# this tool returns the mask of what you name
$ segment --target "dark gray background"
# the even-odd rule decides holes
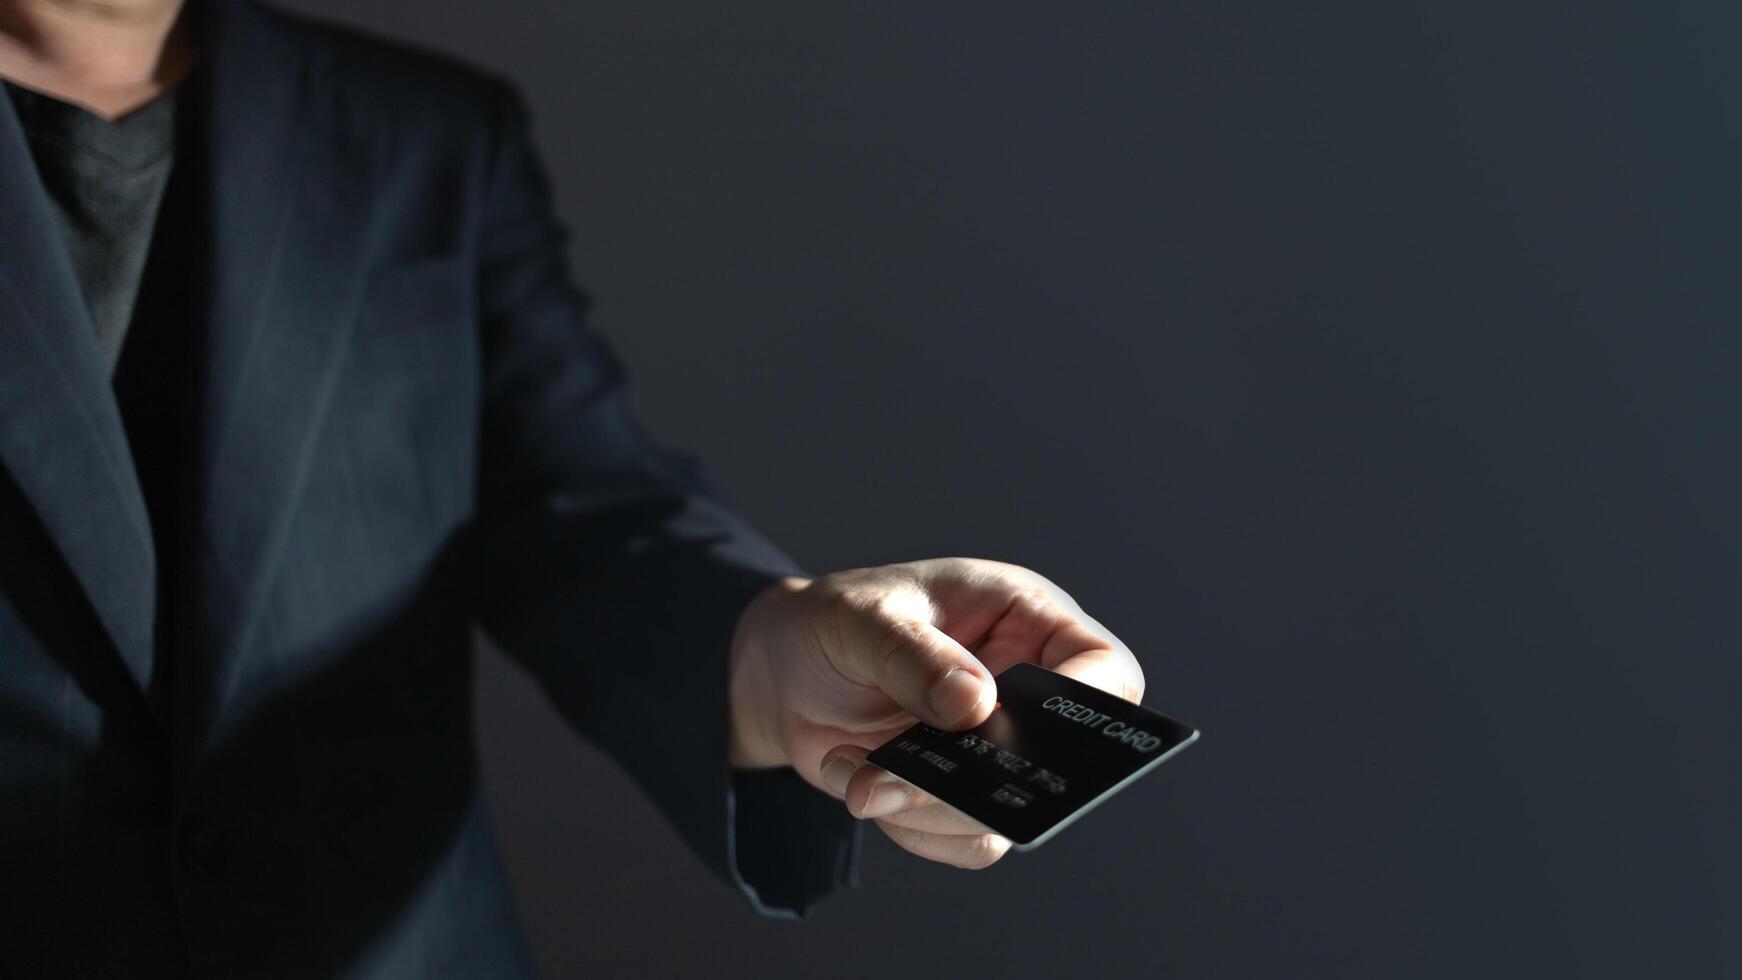
[[[1204,742],[1051,844],[976,875],[925,865],[869,834],[863,885],[801,924],[761,921],[701,870],[622,776],[564,732],[527,680],[490,657],[481,669],[487,775],[532,939],[551,976],[940,977],[1734,977],[1742,973],[1742,727],[1738,723],[1738,313],[1738,15],[1734,4],[1118,2],[958,4],[308,0],[296,3],[497,67],[525,85],[576,241],[575,268],[638,377],[638,402],[657,432],[710,458],[744,507],[813,569],[957,553],[1032,564],[1072,591],[1144,659],[1152,704],[1202,726]]]

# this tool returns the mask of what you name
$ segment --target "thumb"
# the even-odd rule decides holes
[[[996,704],[996,686],[988,670],[969,651],[926,619],[893,611],[862,612],[858,629],[844,631],[849,649],[841,651],[841,671],[857,682],[874,685],[922,722],[943,729],[970,728],[986,720]]]

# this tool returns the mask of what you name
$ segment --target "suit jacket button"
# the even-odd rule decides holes
[[[178,850],[182,865],[189,871],[202,876],[215,876],[223,871],[228,859],[228,844],[225,833],[207,820],[192,818],[184,823],[181,831]]]

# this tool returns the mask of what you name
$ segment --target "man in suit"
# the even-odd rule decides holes
[[[497,77],[243,0],[3,0],[0,26],[0,428],[0,976],[519,976],[529,970],[478,789],[469,710],[470,627],[478,623],[537,678],[566,718],[628,768],[699,855],[767,914],[795,915],[854,874],[858,820],[870,819],[909,852],[969,868],[996,861],[1009,843],[865,763],[866,751],[914,721],[969,727],[993,710],[996,672],[1016,661],[1036,661],[1135,700],[1144,681],[1128,650],[1053,584],[1025,568],[952,558],[808,577],[724,503],[698,464],[655,445],[628,412],[619,363],[587,322],[518,94]]]

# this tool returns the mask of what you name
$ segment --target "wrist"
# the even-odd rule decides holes
[[[737,621],[729,655],[728,678],[728,764],[735,768],[777,768],[792,764],[779,733],[779,690],[777,670],[793,597],[811,583],[809,579],[788,576],[771,584],[749,602]]]

